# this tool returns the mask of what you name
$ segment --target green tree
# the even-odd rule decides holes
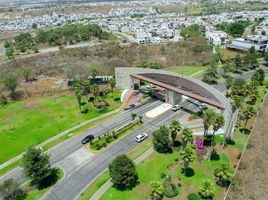
[[[214,136],[216,131],[217,131],[222,127],[224,126],[225,121],[223,115],[219,114],[220,113],[215,113],[214,115],[214,119],[212,121],[213,130],[213,134],[212,138],[214,141]]]
[[[200,192],[199,192],[202,198],[205,199],[213,199],[213,198],[215,194],[215,184],[211,181],[208,179],[205,180],[204,179],[200,188]]]
[[[184,39],[187,39],[193,37],[201,37],[202,35],[202,30],[201,26],[197,25],[198,24],[194,24],[189,26],[188,27],[182,28],[180,33]]]
[[[243,106],[244,100],[245,99],[241,96],[235,95],[233,96],[231,96],[232,102],[232,108],[233,112],[238,109],[239,109]]]
[[[266,52],[265,55],[264,59],[267,63],[268,61],[268,52]]]
[[[191,129],[189,128],[184,128],[182,132],[182,137],[183,145],[184,149],[186,147],[188,142],[193,143],[194,139],[193,133]]]
[[[246,128],[247,124],[249,119],[253,117],[256,113],[256,111],[255,111],[253,106],[247,106],[243,113],[244,116],[246,120],[245,122],[244,129]]]
[[[3,198],[3,200],[20,200],[24,199],[26,195],[25,191],[19,188],[19,184],[13,179],[8,179],[4,181],[2,185],[0,185],[0,198]]]
[[[97,101],[97,100],[99,93],[99,89],[98,85],[94,84],[91,86],[91,87],[93,91],[94,99],[94,106],[95,104]]]
[[[26,82],[28,82],[31,77],[31,76],[33,72],[33,71],[31,68],[27,67],[23,67],[21,70],[22,77],[23,77]]]
[[[93,79],[94,81],[96,77],[99,73],[97,69],[96,68],[92,68],[91,71],[91,75]]]
[[[73,85],[73,86],[75,94],[79,108],[79,109],[81,113],[81,107],[83,92],[83,90],[80,84],[78,82]]]
[[[38,45],[36,44],[35,43],[32,47],[32,51],[35,53],[38,53],[39,51]]]
[[[234,83],[234,82],[231,78],[227,78],[225,81],[226,91],[226,95],[228,98],[230,90],[232,87]]]
[[[173,141],[174,142],[177,136],[177,135],[181,130],[181,125],[179,121],[177,120],[172,120],[169,127],[169,130],[171,134],[171,137]]]
[[[83,95],[85,95],[88,100],[88,95],[90,94],[91,90],[91,86],[88,80],[83,80],[78,83],[81,85],[81,89],[83,90]]]
[[[231,61],[228,59],[227,59],[223,66],[222,67],[222,68],[224,72],[224,76],[226,76],[230,71],[231,73]]]
[[[117,156],[113,161],[111,165],[109,165],[109,171],[111,178],[111,180],[115,187],[119,189],[124,189],[133,187],[137,184],[138,178],[138,174],[137,174],[135,166],[132,160],[131,160],[125,155],[119,155],[121,156]]]
[[[170,137],[170,134],[168,128],[165,126],[161,126],[159,130],[158,130],[153,133],[153,143],[156,149],[160,151],[160,152],[164,152],[164,153],[172,151],[172,147],[173,143]]]
[[[163,189],[162,185],[158,182],[151,182],[151,195],[150,195],[152,199],[153,200],[159,200],[163,198]]]
[[[242,69],[242,60],[239,54],[238,53],[234,59],[235,71],[236,73],[240,70]]]
[[[215,116],[215,113],[213,109],[209,108],[204,110],[203,110],[201,114],[201,118],[203,119],[204,132],[204,136],[207,136],[208,131],[210,126],[211,126]]]
[[[13,58],[14,52],[14,50],[12,46],[9,47],[5,49],[5,54],[7,58],[8,56],[8,60],[9,59]]]
[[[194,161],[194,160],[196,157],[194,152],[193,149],[187,146],[187,147],[184,148],[180,153],[180,157],[181,159],[184,163],[184,173],[186,176],[187,170],[189,168],[189,164]]]
[[[46,182],[49,176],[51,176],[52,172],[53,172],[51,166],[50,167],[49,157],[48,155],[43,153],[42,149],[37,149],[30,147],[23,156],[22,162],[22,166],[24,171],[24,174],[31,180],[32,184],[35,184],[41,187],[46,184],[48,184]]]
[[[15,95],[15,91],[19,83],[17,76],[16,76],[13,74],[9,74],[5,75],[5,76],[3,80],[3,83],[6,90],[10,91],[12,97],[16,96]]]
[[[222,163],[219,167],[214,170],[214,176],[217,178],[217,182],[221,185],[225,185],[230,183],[232,178],[233,178],[234,172],[234,171],[233,167],[229,164]]]
[[[113,95],[114,89],[116,85],[116,80],[115,79],[111,79],[109,82],[110,87],[111,87],[112,93],[112,97],[113,99]]]

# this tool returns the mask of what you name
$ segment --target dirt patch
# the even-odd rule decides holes
[[[268,117],[268,96],[266,96],[265,100],[258,117],[250,136],[247,147],[243,155],[237,172],[234,179],[234,183],[227,197],[228,200],[234,200],[232,199],[241,200],[249,199],[264,200],[268,200],[268,186],[267,182],[268,178],[268,172],[267,168],[268,164],[268,140],[267,135],[268,125],[267,121]]]

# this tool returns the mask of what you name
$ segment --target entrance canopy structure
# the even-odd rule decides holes
[[[222,110],[224,109],[224,105],[209,91],[196,83],[181,76],[181,77],[171,75],[167,74],[155,73],[143,73],[141,74],[130,74],[130,75],[134,80],[142,80],[160,87],[173,92],[180,95],[184,95],[191,98],[210,105]]]

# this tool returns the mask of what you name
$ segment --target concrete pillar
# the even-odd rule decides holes
[[[180,103],[182,98],[182,95],[181,95],[177,93],[166,89],[165,99],[166,103],[169,103],[173,105]]]
[[[138,85],[139,89],[140,87],[140,80],[135,78],[131,77],[131,88],[134,89],[135,89],[134,86],[137,85]]]

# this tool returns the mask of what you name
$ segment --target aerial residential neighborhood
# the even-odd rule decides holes
[[[268,81],[268,2],[264,0],[157,0],[78,0],[0,0],[0,199],[7,200],[208,200],[268,200],[267,163],[268,141],[267,137],[268,101],[267,93]]]

